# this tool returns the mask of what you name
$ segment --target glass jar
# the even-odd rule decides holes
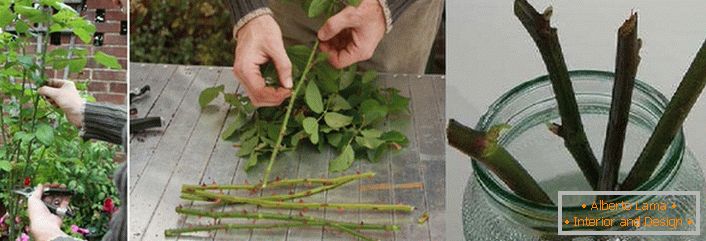
[[[550,132],[546,127],[546,123],[561,122],[551,85],[547,76],[542,76],[517,86],[498,99],[481,118],[475,129],[486,130],[497,124],[506,123],[512,126],[500,137],[499,142],[518,160],[537,181],[552,199],[557,203],[557,191],[581,191],[592,190],[564,145],[563,140]],[[580,236],[557,236],[557,206],[534,203],[524,199],[511,192],[499,179],[482,165],[474,161],[472,165],[474,172],[467,185],[464,195],[462,214],[466,241],[499,241],[572,240],[577,241],[594,240],[706,240],[706,235],[696,236],[598,236],[594,237]],[[604,139],[611,101],[613,73],[599,71],[572,71],[570,74],[587,136],[597,159],[601,160]],[[668,101],[664,96],[644,82],[636,81],[632,102],[619,180],[623,180],[633,165],[657,123]],[[703,174],[694,155],[686,148],[683,133],[679,132],[651,179],[638,187],[637,191],[700,191],[703,201],[704,187]],[[594,198],[570,199],[564,196],[564,212],[587,215],[589,211],[578,206],[583,202],[591,202]],[[695,200],[689,198],[684,206],[692,206],[679,211],[695,214]],[[626,201],[634,202],[636,197],[620,197]],[[702,234],[706,229],[706,222],[701,221]],[[663,197],[651,197],[651,201],[657,201]],[[703,221],[706,212],[701,211]],[[702,201],[701,210],[706,205]]]

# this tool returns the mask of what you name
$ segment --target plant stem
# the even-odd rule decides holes
[[[334,178],[308,178],[288,179],[276,180],[270,181],[270,188],[292,186],[303,184],[312,184],[331,185],[342,182],[348,182],[354,180],[373,177],[376,173],[370,172],[351,175],[341,176]],[[258,188],[261,184],[254,185],[246,184],[222,185],[212,184],[214,185],[182,185],[182,191],[187,190],[253,190]]]
[[[680,83],[675,93],[666,108],[655,129],[630,172],[621,186],[621,190],[633,190],[643,183],[648,180],[657,167],[662,158],[676,135],[680,130],[685,119],[706,85],[706,42],[704,42],[701,47],[687,72]]]
[[[297,98],[298,93],[301,88],[306,80],[308,73],[313,65],[314,56],[316,55],[319,43],[319,40],[317,39],[313,47],[308,59],[307,64],[304,69],[296,86],[290,98],[289,102],[282,124],[280,128],[279,134],[272,152],[268,165],[265,170],[263,177],[262,189],[263,188],[267,187],[267,181],[269,180],[269,176],[272,170],[272,167],[281,147],[281,144],[285,134],[292,110],[295,102]]]
[[[414,210],[414,207],[408,205],[398,204],[376,204],[354,203],[317,203],[289,202],[265,200],[258,198],[251,198],[239,197],[199,190],[194,190],[193,195],[204,197],[216,202],[227,204],[247,204],[256,205],[267,208],[286,209],[318,209],[322,208],[351,209],[371,210],[380,211],[397,211],[410,212]]]
[[[562,126],[560,129],[560,135],[564,140],[565,145],[581,169],[589,184],[595,189],[599,178],[599,165],[585,134],[577,102],[565,61],[562,52],[558,37],[556,28],[551,27],[549,21],[552,11],[551,7],[546,10],[543,14],[538,13],[526,0],[516,0],[514,6],[515,14],[529,33],[539,49],[548,71],[554,92],[562,122]]]
[[[334,189],[355,180],[365,177],[373,177],[375,173],[369,172],[367,173],[359,174],[347,176],[340,177],[333,179],[328,179],[328,181],[332,181],[334,182],[323,183],[324,185],[319,187],[308,190],[290,194],[278,195],[254,198],[255,199],[275,201],[282,201],[311,196],[328,190]],[[195,190],[206,190],[204,189],[200,189],[186,188],[182,187],[182,199],[185,199],[195,201],[208,201],[208,199],[201,197],[197,195],[190,195]],[[257,190],[255,186],[250,188],[246,190]]]
[[[205,231],[228,230],[257,229],[270,229],[285,228],[308,227],[313,227],[330,226],[367,241],[374,241],[374,239],[369,238],[355,231],[335,225],[328,225],[324,223],[319,223],[313,222],[311,223],[284,223],[262,224],[225,224],[203,225],[193,226],[185,228],[169,229],[165,230],[165,237],[174,237],[181,234],[186,233],[201,232]]]
[[[447,136],[449,144],[454,147],[482,163],[500,178],[511,190],[527,200],[545,204],[554,204],[549,197],[534,179],[510,153],[497,143],[497,137],[499,129],[492,130],[487,133],[475,130],[460,123],[453,119],[451,119],[447,128]]]
[[[337,224],[347,228],[354,229],[377,230],[394,231],[399,230],[399,226],[393,225],[369,224],[360,223],[340,222],[323,219],[310,216],[293,216],[280,214],[260,212],[244,212],[246,211],[238,212],[239,211],[229,212],[209,211],[179,207],[175,209],[177,213],[186,215],[212,218],[216,219],[233,218],[256,219],[288,221],[292,221],[305,223],[314,222],[318,222],[330,224]]]
[[[4,121],[4,96],[0,96],[0,129],[2,137],[2,145],[9,145],[9,143],[7,143],[6,130],[5,132]],[[11,153],[5,153],[8,155]],[[9,158],[6,160],[10,160]]]
[[[301,227],[305,227],[324,226],[323,224],[319,224],[311,223],[313,224],[293,223],[275,223],[273,224],[225,224],[203,225],[192,226],[184,228],[168,229],[164,231],[165,237],[174,237],[181,234],[185,233],[202,232],[206,231],[227,230],[257,229],[269,229],[284,228]]]
[[[629,120],[631,100],[634,87],[635,79],[640,61],[639,53],[641,46],[641,40],[637,37],[638,19],[636,12],[619,28],[615,72],[615,77],[613,85],[612,100],[603,152],[601,176],[600,177],[597,190],[602,191],[613,191],[617,183],[624,146],[626,131]]]

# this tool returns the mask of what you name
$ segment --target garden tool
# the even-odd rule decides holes
[[[146,117],[144,118],[135,118],[130,120],[130,133],[137,133],[150,128],[162,127],[162,117]],[[130,91],[130,97],[129,101],[132,103],[141,99],[149,93],[151,89],[150,85],[146,85],[141,88]],[[137,108],[131,108],[130,110],[131,114],[137,114]]]
[[[44,198],[43,201],[51,213],[56,215],[60,217],[73,217],[74,215],[73,211],[69,208],[64,208],[60,207],[62,199],[62,197],[70,196],[74,196],[74,191],[64,188],[44,188],[43,195]],[[13,192],[26,198],[30,197],[34,190],[31,186],[26,188],[23,188],[14,190]]]

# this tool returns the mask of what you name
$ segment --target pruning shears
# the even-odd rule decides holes
[[[56,215],[60,217],[74,217],[74,212],[70,208],[66,208],[60,207],[61,203],[61,198],[54,198],[51,200],[42,200],[51,213]],[[66,188],[44,188],[43,193],[43,197],[59,197],[74,196],[75,192]],[[26,198],[29,198],[34,191],[34,188],[28,187],[14,190],[13,192]]]

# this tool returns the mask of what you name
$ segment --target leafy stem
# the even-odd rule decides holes
[[[282,141],[284,138],[289,120],[296,100],[299,92],[304,83],[307,79],[307,76],[313,65],[313,61],[318,49],[319,44],[319,40],[317,39],[308,58],[306,67],[305,67],[295,88],[290,98],[288,106],[285,113],[283,121],[281,125],[279,133],[271,154],[269,162],[266,168],[263,177],[262,189],[263,188],[267,187],[267,181],[272,170],[272,167],[278,154],[280,150]]]

